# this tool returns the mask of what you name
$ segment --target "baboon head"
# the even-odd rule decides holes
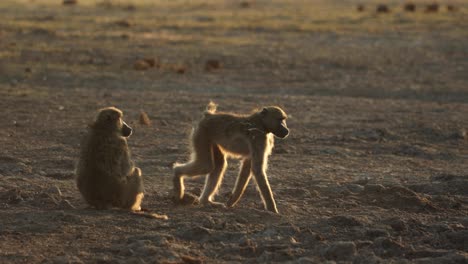
[[[263,125],[264,125],[266,132],[273,133],[276,137],[283,138],[287,137],[289,133],[286,123],[287,115],[282,109],[278,107],[273,106],[271,107],[266,107],[262,109],[261,113]]]
[[[132,128],[125,123],[122,119],[123,115],[122,111],[114,107],[109,107],[100,109],[97,117],[95,121],[91,126],[93,129],[97,129],[104,132],[111,134],[116,133],[121,136],[125,137],[129,137],[132,133]]]

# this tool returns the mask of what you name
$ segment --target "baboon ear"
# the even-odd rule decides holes
[[[261,112],[261,113],[264,117],[267,113],[269,111],[265,108],[263,108]]]

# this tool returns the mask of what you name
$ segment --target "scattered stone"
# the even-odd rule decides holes
[[[379,184],[368,184],[364,186],[364,190],[365,192],[374,193],[379,193],[384,191],[385,189],[385,187],[383,185]]]
[[[52,195],[60,197],[62,196],[62,192],[61,192],[60,188],[56,187],[58,186],[52,186],[54,187],[49,187],[51,188],[47,189],[47,193],[50,195]]]
[[[122,19],[124,20],[119,20],[115,22],[115,25],[122,27],[127,27],[127,28],[132,26],[132,23],[130,21],[126,20]]]
[[[454,245],[457,249],[461,250],[468,251],[468,230],[459,230],[455,231],[450,231],[444,232],[444,235],[448,241]]]
[[[390,235],[387,230],[383,229],[370,229],[366,230],[366,236],[371,237],[369,238],[385,237],[389,237]]]
[[[52,263],[57,264],[80,264],[84,263],[81,259],[76,256],[72,256],[66,255],[64,256],[59,256],[55,257],[52,261]]]
[[[151,125],[151,121],[148,116],[144,111],[140,111],[139,122],[142,125],[149,126]]]
[[[161,248],[154,245],[153,245],[152,241],[148,240],[138,240],[129,244],[128,245],[129,250],[130,249],[139,255],[145,256],[152,255],[158,255],[160,254],[162,249]]]
[[[218,60],[212,59],[210,59],[205,62],[205,71],[212,71],[220,69],[223,67],[222,63]]]
[[[247,8],[251,7],[251,3],[247,1],[244,1],[240,2],[240,7],[243,8]]]
[[[428,4],[425,9],[425,12],[428,13],[435,13],[439,11],[439,4],[435,3],[431,3],[433,4]]]
[[[183,65],[175,65],[177,66],[173,66],[173,70],[177,73],[179,74],[183,74],[186,73],[187,69],[187,67]]]
[[[180,259],[184,262],[182,263],[191,264],[199,264],[204,263],[204,260],[201,258],[192,256],[184,255],[180,257],[182,258]]]
[[[138,60],[134,62],[134,69],[136,70],[143,71],[147,70],[152,67],[151,66],[149,63],[144,60]]]
[[[192,228],[187,230],[181,230],[178,235],[181,238],[187,240],[191,240],[200,242],[207,238],[211,236],[213,232],[210,229],[199,226],[196,226]]]
[[[61,199],[57,207],[61,209],[76,209],[76,207],[71,204],[70,201],[69,201],[65,199]]]
[[[78,0],[63,0],[63,5],[76,5],[78,2]]]
[[[326,248],[323,250],[322,254],[326,259],[335,260],[348,260],[356,254],[356,246],[354,242],[342,241],[338,242],[336,242],[331,244]]]
[[[467,134],[466,129],[462,128],[463,129],[460,129],[453,133],[449,136],[452,139],[463,140],[467,139]]]
[[[404,246],[401,244],[390,238],[382,237],[380,237],[374,240],[374,253],[382,257],[391,257],[402,256],[404,253]]]
[[[376,11],[378,13],[389,13],[390,11],[389,7],[387,5],[383,4],[379,4],[378,6],[377,4]]]
[[[339,226],[351,227],[354,226],[363,226],[365,222],[353,216],[335,216],[328,219],[328,222],[332,224],[332,225]]]
[[[14,188],[2,193],[0,197],[1,199],[2,200],[9,204],[17,204],[23,201],[25,197],[23,197],[24,195],[20,189],[18,188]]]
[[[350,192],[355,193],[361,193],[364,189],[365,187],[361,185],[357,184],[350,184],[346,185],[346,187]]]
[[[446,255],[438,257],[429,257],[413,259],[412,258],[412,262],[418,264],[464,264],[468,263],[468,258],[467,254],[459,253],[451,253]]]
[[[448,12],[454,12],[458,10],[458,8],[456,6],[449,4],[448,3],[447,8],[446,6]]]
[[[416,10],[416,5],[413,3],[406,3],[404,6],[404,10],[408,12],[415,12]]]
[[[429,199],[411,190],[400,185],[385,187],[381,185],[372,185],[368,184],[360,195],[362,202],[369,203],[373,205],[378,206],[384,208],[394,208],[407,210],[426,211],[433,211],[437,209]]]
[[[397,217],[393,217],[395,218],[391,218],[384,221],[384,223],[388,225],[395,231],[399,232],[406,231],[408,228],[406,222]]]
[[[157,60],[154,58],[144,58],[143,60],[149,65],[152,67],[160,66],[158,65],[157,64]]]

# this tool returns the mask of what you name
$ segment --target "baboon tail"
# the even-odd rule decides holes
[[[205,116],[207,114],[213,114],[215,113],[217,108],[217,104],[213,103],[215,102],[210,101],[206,108],[205,113],[204,111]]]

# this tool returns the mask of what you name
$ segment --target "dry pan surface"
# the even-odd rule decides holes
[[[316,263],[327,261],[365,263],[391,262],[442,263],[468,263],[468,142],[466,132],[468,125],[468,10],[465,3],[452,1],[459,10],[449,13],[443,5],[437,13],[424,13],[422,1],[416,1],[416,13],[403,12],[400,1],[388,1],[391,13],[375,14],[376,2],[364,1],[365,11],[357,12],[353,1],[141,1],[78,1],[78,5],[64,7],[60,1],[6,1],[0,2],[0,107],[2,115],[0,134],[0,263],[156,263],[283,262]],[[171,163],[188,159],[188,134],[209,99],[218,102],[220,110],[244,113],[263,105],[280,105],[289,115],[290,137],[276,144],[268,172],[281,215],[265,212],[253,182],[235,208],[174,207],[169,198],[172,176]],[[143,206],[158,214],[167,214],[168,220],[143,217],[119,210],[99,211],[87,208],[77,192],[73,178],[80,140],[97,109],[109,105],[120,107],[135,131],[129,142],[134,159],[145,177],[146,195]],[[237,164],[232,161],[216,201],[226,201],[237,173]],[[188,182],[188,191],[199,193],[203,184],[202,178]],[[139,123],[140,110],[146,112],[151,122],[148,127]],[[220,62],[205,70],[207,60]],[[151,63],[141,64],[143,58]]]

